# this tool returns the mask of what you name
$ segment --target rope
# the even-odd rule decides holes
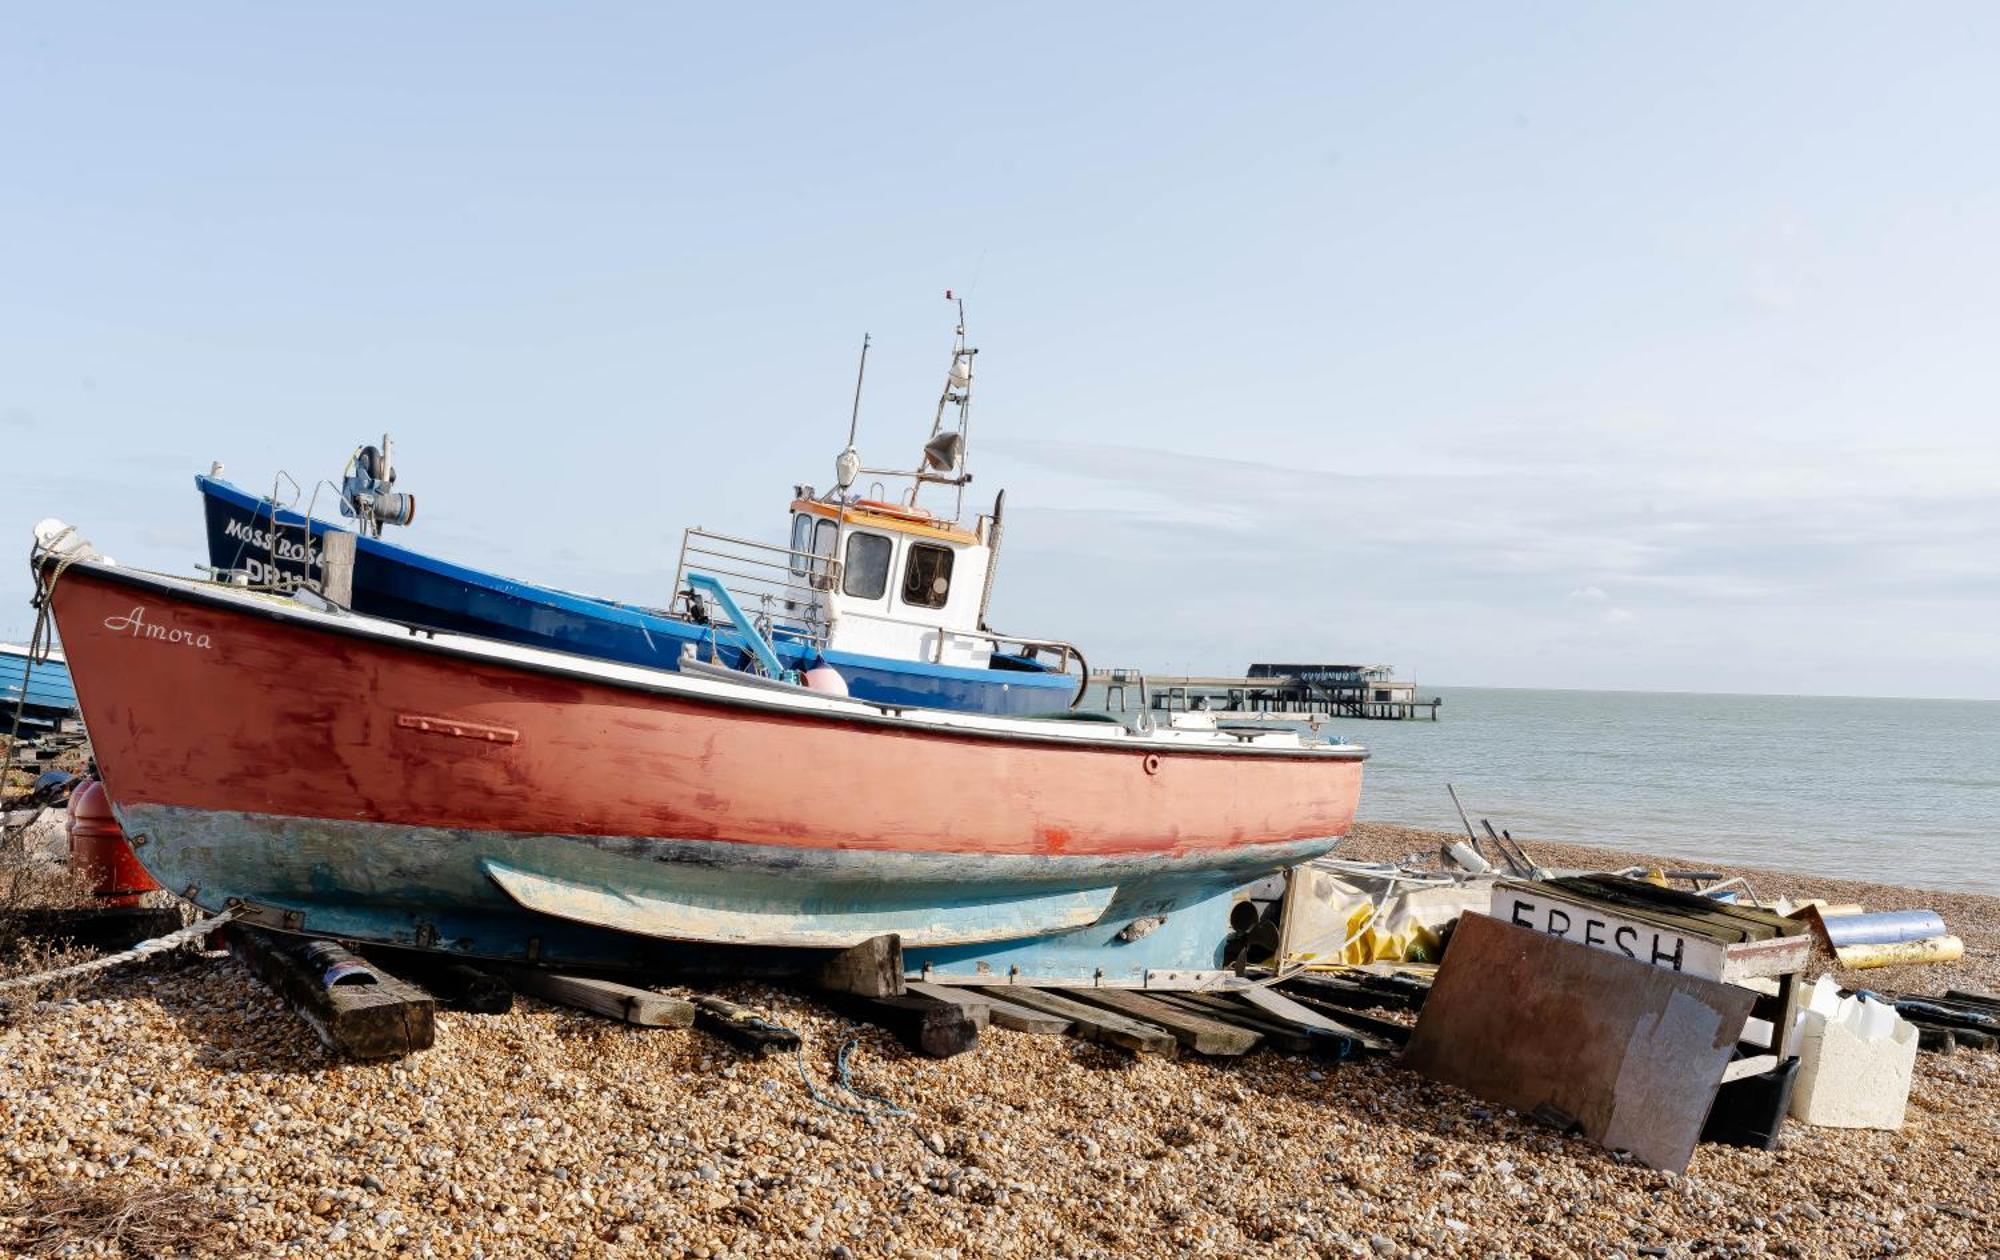
[[[236,917],[238,911],[232,908],[208,919],[198,921],[167,935],[141,942],[127,950],[73,965],[29,976],[0,980],[0,992],[20,988],[39,987],[53,982],[102,971],[129,962],[137,961],[169,951],[216,930]]]
[[[6,738],[4,750],[0,750],[0,798],[4,798],[7,780],[12,771],[33,668],[37,663],[46,663],[52,656],[55,644],[55,630],[52,609],[52,599],[57,582],[72,564],[93,554],[88,547],[79,547],[63,554],[57,554],[54,548],[76,535],[75,526],[66,526],[46,542],[37,539],[36,552],[55,556],[54,564],[45,572],[38,563],[35,573],[36,589],[30,603],[38,610],[23,668],[23,681]]]
[[[836,1056],[836,1076],[839,1089],[859,1100],[860,1106],[850,1105],[822,1092],[810,1075],[805,1062],[805,1037],[796,1033],[800,1037],[795,1059],[799,1075],[813,1101],[826,1108],[848,1114],[870,1117],[878,1115],[905,1116],[913,1114],[884,1098],[857,1090],[851,1082],[848,1063],[850,1053],[859,1043],[859,1037],[851,1037],[841,1045]]]
[[[846,1092],[863,1101],[864,1106],[870,1103],[876,1104],[884,1109],[883,1114],[908,1117],[911,1113],[885,1098],[857,1090],[851,1082],[849,1074],[849,1055],[859,1043],[859,1037],[850,1037],[837,1051],[836,1066],[840,1087]]]

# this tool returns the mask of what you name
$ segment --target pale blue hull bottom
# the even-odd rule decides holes
[[[293,931],[498,960],[648,969],[691,974],[776,974],[795,970],[848,943],[890,931],[903,936],[908,966],[942,975],[1140,984],[1148,971],[1219,968],[1231,889],[1335,848],[1336,837],[1191,854],[1119,858],[999,856],[822,849],[707,841],[471,831],[140,805],[117,811],[140,859],[163,885],[212,911],[242,900]]]

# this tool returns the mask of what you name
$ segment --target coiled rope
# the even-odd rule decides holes
[[[796,1063],[799,1074],[811,1098],[820,1105],[843,1113],[871,1117],[879,1115],[896,1116],[910,1116],[911,1112],[882,1097],[861,1091],[853,1085],[850,1074],[849,1057],[859,1043],[859,1037],[849,1037],[839,1048],[836,1055],[836,1083],[839,1089],[859,1101],[859,1106],[851,1105],[822,1092],[809,1073],[805,1061],[806,1041],[801,1033],[796,1056]]]

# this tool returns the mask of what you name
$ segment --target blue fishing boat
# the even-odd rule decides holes
[[[210,566],[245,585],[274,589],[313,588],[356,612],[435,631],[465,634],[672,671],[689,658],[755,671],[759,665],[731,612],[773,645],[782,671],[875,703],[1008,715],[1031,715],[1068,709],[1089,672],[1080,652],[1067,642],[996,634],[986,623],[1005,495],[969,523],[962,522],[972,349],[965,345],[961,311],[947,382],[921,461],[915,470],[864,468],[850,439],[836,463],[836,488],[821,494],[796,486],[790,506],[788,543],[767,543],[694,528],[686,530],[668,606],[655,607],[594,597],[501,576],[382,540],[383,526],[408,526],[415,518],[415,496],[397,490],[389,440],[357,449],[343,476],[337,505],[352,527],[241,489],[214,472],[195,478],[205,509]],[[720,575],[732,600],[699,590],[688,578],[695,571]],[[924,492],[954,494],[954,514],[945,516],[919,502]],[[893,500],[876,480],[866,497],[855,489],[863,475],[906,486]]]
[[[32,659],[29,647],[0,643],[0,734],[12,730],[19,713],[19,734],[27,735],[57,729],[64,720],[76,717],[77,700],[66,663],[60,651],[51,652],[47,659]]]

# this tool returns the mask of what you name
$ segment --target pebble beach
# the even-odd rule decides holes
[[[1905,1129],[1892,1133],[1787,1127],[1777,1152],[1703,1145],[1680,1176],[1645,1169],[1376,1059],[1338,1063],[1260,1051],[1240,1059],[1149,1059],[1070,1039],[987,1029],[974,1052],[933,1062],[791,990],[756,985],[715,990],[805,1034],[803,1054],[753,1058],[698,1032],[632,1028],[523,997],[510,1015],[439,1014],[435,1047],[401,1061],[361,1065],[332,1058],[284,1005],[226,954],[193,954],[113,972],[86,986],[7,1007],[0,1037],[0,1253],[16,1255],[859,1257],[1108,1256],[1779,1256],[1992,1254],[2000,1195],[2000,1055],[1920,1055]],[[1966,963],[1867,974],[1885,988],[1993,988],[2000,899],[1753,872],[1774,891],[1938,908],[1967,945]],[[1438,834],[1374,825],[1357,828],[1348,855],[1385,858],[1436,847]],[[1528,843],[1543,862],[1605,867],[1638,857]],[[858,1097],[833,1089],[837,1050],[851,1040],[850,1084],[883,1100],[855,1113]],[[100,1218],[122,1204],[129,1219],[125,1243]]]

